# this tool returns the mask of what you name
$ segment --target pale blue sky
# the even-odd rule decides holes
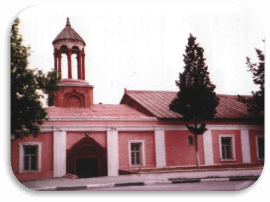
[[[115,8],[111,6],[58,7],[54,6],[46,7],[42,6],[25,9],[19,16],[21,20],[20,31],[25,41],[25,45],[30,45],[33,51],[32,55],[29,59],[30,63],[29,68],[36,68],[48,71],[54,67],[52,42],[65,26],[67,17],[69,17],[71,25],[86,42],[86,81],[95,86],[94,91],[94,103],[118,104],[123,96],[124,88],[131,90],[159,90],[178,91],[174,81],[178,79],[178,74],[183,71],[183,56],[190,32],[197,38],[196,42],[205,50],[206,63],[209,67],[211,81],[216,85],[216,92],[220,94],[251,94],[251,91],[257,89],[252,80],[252,74],[247,71],[246,56],[251,57],[253,62],[257,62],[255,47],[264,51],[265,45],[261,40],[265,38],[263,27],[259,18],[251,11],[242,7],[233,6],[213,7],[194,6],[158,7],[133,7]],[[64,59],[64,69],[67,67]]]

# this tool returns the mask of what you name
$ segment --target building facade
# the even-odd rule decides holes
[[[62,73],[61,62],[62,54],[66,54],[68,62],[68,77],[59,81],[61,88],[55,92],[56,98],[53,106],[47,108],[49,120],[44,122],[38,137],[29,136],[11,141],[11,166],[16,177],[20,180],[24,180],[57,177],[62,177],[67,174],[76,175],[80,178],[102,176],[118,176],[119,172],[147,168],[195,167],[196,163],[194,144],[194,137],[187,129],[180,115],[169,110],[169,105],[175,96],[177,92],[157,91],[133,91],[125,90],[123,97],[119,105],[93,104],[93,91],[94,87],[85,80],[85,50],[86,43],[72,27],[68,18],[66,26],[53,41],[54,53],[54,67],[60,78]],[[226,165],[231,167],[239,165],[244,166],[263,166],[264,160],[264,126],[255,119],[247,110],[245,105],[237,101],[236,96],[224,95],[219,95],[220,103],[217,109],[217,113],[212,121],[206,122],[207,131],[198,137],[199,162],[201,167]],[[77,55],[77,78],[72,78],[72,64],[71,59],[73,54]]]

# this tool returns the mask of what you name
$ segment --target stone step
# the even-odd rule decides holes
[[[78,179],[78,176],[74,174],[66,174],[62,177],[73,179]]]

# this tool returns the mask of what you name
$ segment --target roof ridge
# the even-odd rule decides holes
[[[177,91],[170,91],[156,90],[127,90],[124,92],[128,93],[132,93],[132,92],[137,93],[150,92],[154,92],[152,93],[157,92],[176,92],[177,94]]]
[[[140,93],[147,92],[145,93],[150,92],[150,93],[153,92],[151,93],[158,92],[162,92],[173,93],[177,93],[180,91],[176,91],[162,90],[126,90],[125,93]],[[217,96],[221,96],[232,97],[237,97],[238,95],[246,97],[250,97],[253,95],[242,95],[238,94],[234,95],[230,94],[220,94],[216,93]]]
[[[218,96],[231,97],[237,97],[239,95],[242,96],[246,97],[250,97],[253,95],[243,95],[237,94],[237,95],[227,94],[217,94]]]

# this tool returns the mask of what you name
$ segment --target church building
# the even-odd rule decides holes
[[[62,177],[68,174],[76,175],[80,178],[103,176],[117,176],[122,173],[138,169],[188,168],[197,166],[194,145],[194,137],[187,129],[181,115],[170,110],[169,105],[176,96],[177,92],[163,91],[143,91],[125,90],[119,105],[107,104],[94,104],[94,87],[85,80],[85,42],[71,26],[68,18],[66,26],[53,41],[54,68],[58,71],[61,88],[55,92],[54,106],[47,107],[48,119],[41,127],[40,133],[36,138],[31,135],[11,141],[11,165],[15,176],[22,181],[26,180],[56,177]],[[237,101],[237,96],[231,95],[218,95],[220,100],[214,120],[206,122],[207,131],[198,137],[199,165],[206,168],[218,166],[237,167],[254,166],[264,166],[264,125],[259,122],[248,112],[245,104]],[[68,78],[62,78],[61,58],[63,54],[67,54]],[[73,53],[77,56],[77,67],[72,67]],[[77,77],[73,78],[72,70],[77,72]]]

